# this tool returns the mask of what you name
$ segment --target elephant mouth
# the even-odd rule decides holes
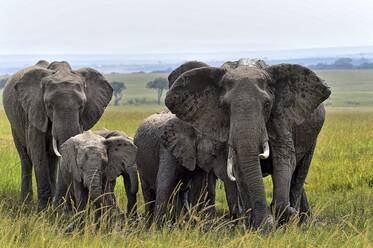
[[[233,167],[233,150],[230,146],[229,149],[227,163],[227,174],[230,180],[232,181],[236,181],[236,177],[234,176]],[[268,141],[267,141],[262,144],[263,152],[258,155],[261,160],[263,160],[268,159],[268,158],[270,154],[270,150]]]

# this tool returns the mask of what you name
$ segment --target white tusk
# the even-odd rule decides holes
[[[259,154],[259,158],[262,159],[266,159],[268,158],[270,154],[270,150],[268,141],[266,141],[263,145],[263,153]]]
[[[230,180],[232,181],[236,181],[236,179],[233,174],[233,158],[231,148],[229,148],[227,164],[227,174]]]
[[[61,157],[61,155],[58,150],[57,145],[56,139],[53,137],[52,143],[53,147],[53,150],[55,154],[57,157]]]

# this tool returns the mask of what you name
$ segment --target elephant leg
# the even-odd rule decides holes
[[[52,199],[51,183],[49,169],[49,160],[48,151],[47,151],[45,134],[42,133],[35,128],[31,126],[28,131],[28,138],[27,136],[29,155],[30,153],[32,163],[34,167],[36,179],[38,195],[39,204],[38,205],[39,210],[42,210],[46,208],[48,204]]]
[[[196,170],[198,170],[192,177],[190,181],[190,188],[188,191],[188,200],[191,208],[196,211],[200,211],[203,209],[207,199],[206,195],[208,190],[208,184],[207,186],[208,180],[208,173],[205,172],[199,169]]]
[[[184,202],[185,204],[184,198],[186,194],[187,188],[186,184],[183,183],[181,186],[181,189],[176,193],[174,198],[173,201],[173,205],[174,209],[173,210],[173,214],[172,214],[175,219],[176,222],[179,217],[180,217],[183,211],[184,207]]]
[[[220,158],[216,160],[216,163],[214,167],[214,172],[216,176],[224,182],[224,187],[226,196],[227,204],[228,204],[230,217],[236,219],[239,215],[240,210],[239,203],[239,195],[236,182],[230,180],[227,174],[227,165],[226,158],[227,154],[222,153],[225,155]],[[214,187],[214,191],[215,193],[215,189]]]
[[[145,208],[145,216],[147,220],[147,221],[146,225],[148,229],[151,225],[153,218],[154,214],[155,202],[156,197],[155,193],[145,181],[141,179],[141,186],[144,200]]]
[[[216,213],[216,186],[217,178],[212,171],[207,175],[207,194],[206,204],[207,211],[210,216],[214,216]]]
[[[88,190],[83,187],[82,183],[74,181],[73,183],[74,195],[76,208],[79,212],[84,210],[85,209],[88,202]]]
[[[58,156],[57,158],[54,154],[52,155],[50,155],[49,162],[50,160],[49,169],[49,174],[51,182],[51,189],[52,195],[55,195],[56,186],[57,178],[57,171],[59,160]]]
[[[56,208],[57,207],[63,203],[64,203],[64,197],[65,199],[67,204],[70,200],[68,196],[69,192],[69,187],[65,182],[59,170],[57,171],[57,175],[56,190],[53,199],[53,204]]]
[[[227,178],[224,181],[224,186],[225,190],[226,198],[228,205],[229,209],[230,217],[234,219],[238,218],[240,213],[239,200],[238,192],[236,183]]]
[[[312,215],[310,208],[307,197],[305,190],[303,188],[303,191],[300,202],[300,208],[299,212],[300,218],[300,223],[305,223],[307,221],[308,217]]]
[[[301,199],[303,195],[304,190],[304,186],[305,180],[309,170],[315,147],[315,143],[307,154],[299,161],[293,174],[292,181],[291,180],[290,198],[290,202],[291,206],[297,210],[300,210]]]
[[[271,204],[271,208],[274,214],[278,219],[279,224],[283,224],[289,221],[291,217],[297,214],[296,209],[291,206],[290,201],[290,192],[292,176],[294,172],[296,165],[296,159],[295,154],[294,143],[290,132],[288,132],[285,138],[281,138],[272,143],[272,147],[273,171],[272,177],[273,185],[273,200]]]
[[[130,178],[128,174],[122,174],[127,198],[127,217],[134,216],[136,216],[137,212],[137,202],[136,193],[132,193],[131,187],[131,183]]]
[[[176,170],[178,165],[176,160],[168,151],[161,147],[160,155],[160,159],[159,168],[157,176],[156,189],[155,215],[158,230],[160,229],[165,219],[165,215],[167,211],[167,206],[173,192],[176,186],[177,178]]]
[[[13,130],[12,129],[13,138],[17,151],[18,151],[21,162],[21,200],[24,202],[30,203],[32,200],[33,191],[32,190],[32,163],[30,158],[28,154],[27,153],[27,148],[22,145],[19,140],[15,134]]]

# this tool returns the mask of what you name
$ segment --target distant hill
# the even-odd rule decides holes
[[[293,50],[263,51],[230,51],[228,47],[226,52],[194,53],[140,54],[125,55],[127,54],[101,54],[97,55],[93,54],[85,55],[51,54],[45,55],[41,54],[37,55],[0,55],[0,75],[13,73],[18,70],[27,66],[35,64],[38,60],[43,59],[51,61],[68,61],[74,68],[87,67],[92,67],[102,72],[107,73],[116,72],[121,73],[140,72],[138,71],[149,72],[168,72],[184,62],[190,60],[200,60],[215,66],[219,66],[226,61],[230,61],[237,60],[243,57],[252,58],[262,58],[270,64],[285,63],[296,63],[309,66],[321,63],[326,64],[331,64],[340,58],[351,58],[353,63],[358,63],[363,60],[367,63],[373,63],[373,46],[367,46],[365,47],[348,47],[303,49]]]

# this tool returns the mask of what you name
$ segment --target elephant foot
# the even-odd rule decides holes
[[[278,221],[278,225],[283,225],[289,222],[290,220],[291,219],[298,215],[298,211],[294,208],[288,205],[285,207],[276,207],[271,204],[272,214],[277,217],[276,218]]]
[[[273,229],[274,225],[274,220],[272,216],[273,215],[269,215],[269,216],[265,218],[264,222],[260,225],[258,229],[259,231],[262,235],[266,235],[270,233]]]
[[[274,220],[272,216],[273,215],[269,215],[263,219],[260,223],[261,224],[256,224],[252,222],[251,221],[251,224],[249,220],[245,221],[245,226],[249,228],[249,230],[256,231],[263,235],[266,235],[272,231],[274,227]]]
[[[39,199],[38,207],[38,211],[40,212],[46,210],[52,202],[52,198],[49,198],[45,199]]]
[[[313,216],[311,210],[309,209],[306,211],[300,211],[299,216],[299,223],[300,225],[305,224],[312,219],[313,219],[317,220],[315,216]]]

